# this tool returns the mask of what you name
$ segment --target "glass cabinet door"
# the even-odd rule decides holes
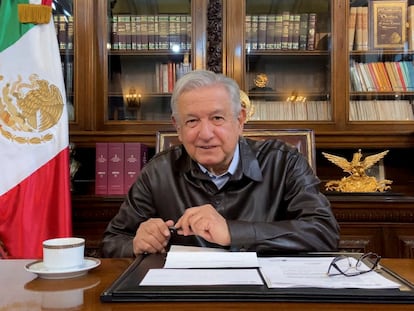
[[[251,120],[264,121],[268,120],[305,121],[327,121],[332,120],[331,94],[331,14],[330,1],[323,0],[313,1],[288,0],[282,1],[270,0],[266,1],[246,0],[245,31],[246,70],[245,89],[248,93],[252,105]]]
[[[176,80],[191,69],[192,29],[191,0],[153,0],[149,1],[129,0],[120,0],[116,1],[108,0],[108,14],[107,18],[108,32],[108,95],[106,111],[106,120],[124,120],[155,121],[170,120],[170,96]]]
[[[66,91],[66,97],[69,121],[75,121],[74,100],[74,27],[73,4],[73,0],[57,0],[53,1],[52,10],[61,58],[64,80]]]
[[[413,61],[414,47],[414,5],[407,5],[407,1],[380,1],[366,0],[364,1],[350,1],[348,24],[350,93],[349,120],[357,122],[378,121],[413,121],[414,73]]]

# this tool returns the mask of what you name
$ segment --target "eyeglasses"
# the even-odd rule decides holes
[[[327,272],[328,276],[343,275],[349,277],[355,276],[370,272],[377,268],[381,257],[375,253],[370,252],[362,255],[358,259],[356,258],[343,255],[334,258],[330,264]]]

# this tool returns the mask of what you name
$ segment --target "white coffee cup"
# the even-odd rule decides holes
[[[82,266],[84,263],[84,257],[85,239],[81,238],[73,237],[69,237],[65,238],[59,238],[51,239],[43,241],[43,263],[46,268],[52,270],[65,270]]]

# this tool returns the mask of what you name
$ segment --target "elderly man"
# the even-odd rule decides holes
[[[242,137],[243,127],[247,114],[240,104],[240,89],[235,81],[223,75],[203,70],[189,72],[177,82],[171,100],[172,120],[182,144],[155,155],[142,170],[141,174],[131,188],[117,215],[111,220],[105,232],[103,242],[103,256],[124,257],[147,253],[165,252],[169,244],[177,244],[263,252],[268,251],[279,252],[332,251],[336,249],[339,237],[339,229],[330,207],[329,201],[319,191],[319,181],[304,156],[295,149],[278,140],[254,141]],[[173,226],[178,229],[174,234],[168,228]]]

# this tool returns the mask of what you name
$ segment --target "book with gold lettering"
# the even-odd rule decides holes
[[[315,48],[315,41],[316,27],[317,17],[316,13],[309,13],[308,22],[308,33],[307,50],[314,50]]]
[[[253,50],[257,50],[258,48],[258,27],[259,21],[258,23],[259,16],[257,15],[252,15],[251,18],[251,49]]]
[[[290,13],[289,11],[288,11],[284,11],[282,14],[282,31],[281,46],[282,50],[286,50],[288,49],[289,33]]]
[[[370,31],[371,47],[374,49],[400,49],[404,48],[407,40],[406,38],[407,30],[407,1],[405,0],[383,1],[374,0],[369,1],[370,17]]]
[[[275,49],[279,50],[282,49],[282,36],[283,28],[282,24],[283,20],[283,15],[281,14],[276,14],[275,21]]]
[[[299,49],[302,50],[306,50],[307,48],[308,28],[308,13],[303,13],[301,14],[300,15],[299,35]]]
[[[275,49],[275,45],[276,27],[276,15],[274,14],[269,14],[268,16],[267,14],[266,41],[266,49]]]
[[[108,145],[108,195],[120,195],[124,194],[124,144],[121,142],[109,142]]]
[[[148,157],[148,147],[142,143],[134,142],[128,142],[124,144],[124,193],[127,193],[132,184],[134,183],[141,171],[142,167],[146,164]]]
[[[101,143],[97,142],[95,148],[96,152],[95,161],[95,195],[107,195],[108,191],[108,145],[104,142]]]
[[[251,38],[252,34],[251,27],[251,15],[246,15],[245,18],[245,47],[246,51],[249,51],[251,48]]]
[[[267,20],[267,16],[264,14],[260,14],[258,18],[258,35],[257,33],[258,40],[257,38],[258,44],[258,49],[261,50],[265,50],[266,48],[266,40]]]
[[[300,21],[301,15],[299,14],[293,14],[293,23],[292,40],[292,49],[294,50],[298,50],[299,48],[299,39],[300,25]]]

